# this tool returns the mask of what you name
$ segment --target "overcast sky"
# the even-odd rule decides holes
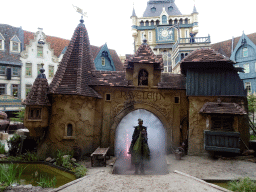
[[[96,0],[92,1],[86,0],[45,0],[41,1],[35,0],[4,0],[1,4],[0,19],[0,23],[7,24],[17,27],[21,26],[24,30],[36,32],[38,27],[42,28],[46,35],[54,36],[64,38],[70,40],[77,25],[79,24],[80,16],[74,9],[72,4],[77,6],[84,10],[88,14],[88,18],[85,18],[85,25],[88,31],[91,45],[101,46],[106,43],[110,49],[115,49],[119,55],[123,55],[133,53],[133,40],[131,34],[131,16],[134,2],[135,11],[138,17],[142,17],[147,5],[147,0]],[[243,30],[247,34],[256,32],[254,23],[255,13],[255,0],[196,0],[195,3],[199,16],[199,32],[197,37],[204,37],[210,34],[212,43],[223,41],[242,35]],[[174,0],[182,14],[189,14],[193,12],[194,0]]]

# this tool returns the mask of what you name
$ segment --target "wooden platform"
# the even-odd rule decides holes
[[[106,148],[102,148],[98,147],[91,155],[91,166],[93,167],[96,159],[97,160],[102,160],[104,161],[104,165],[106,168],[106,158],[109,148],[110,147]]]

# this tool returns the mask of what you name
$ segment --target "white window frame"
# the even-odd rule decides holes
[[[151,42],[152,42],[152,38],[153,40],[152,35],[152,31],[149,31],[148,34],[148,41]]]
[[[243,57],[248,57],[248,47],[244,47],[242,50]],[[245,53],[246,53],[246,54],[245,55]]]
[[[29,62],[25,64],[25,77],[32,77],[32,63],[29,63]],[[31,74],[29,75],[27,75],[27,67],[30,67]],[[29,65],[31,66],[28,66]]]
[[[20,68],[18,67],[13,67],[12,70],[12,76],[16,77],[20,76]],[[18,74],[16,75],[14,75],[14,68],[17,68],[18,70]]]
[[[36,51],[37,57],[41,58],[45,55],[43,54],[44,50],[43,46],[37,46],[37,53]],[[42,49],[42,55],[38,55],[39,49]]]
[[[27,96],[32,89],[32,84],[26,84],[25,86],[25,90],[26,98]],[[28,92],[27,93],[27,89],[29,89],[30,87],[30,91]]]
[[[0,84],[5,86],[0,88],[4,88],[4,92],[3,95],[7,93],[6,84],[2,83]]]
[[[143,42],[145,33],[143,30],[141,33],[141,42]]]
[[[0,75],[4,76],[2,75],[6,75],[6,68],[8,68],[4,65],[1,65],[0,67],[5,67],[4,72],[4,74],[0,74]]]
[[[11,40],[14,39],[16,36],[18,40],[20,39],[15,35],[11,38],[10,43],[10,52],[16,53],[20,53],[20,49],[21,41],[15,41]],[[13,43],[17,43],[18,45],[18,50],[13,50]]]
[[[105,58],[106,57],[101,57],[101,62],[102,66],[105,66],[106,65]]]
[[[247,93],[251,93],[252,91],[251,82],[246,82],[245,81],[244,86],[247,91]],[[248,88],[249,88],[249,89],[248,90]]]
[[[4,47],[5,44],[5,40],[1,39],[0,41],[2,42],[2,47],[0,47],[0,50],[4,50],[5,45]]]
[[[247,64],[243,64],[244,72],[245,73],[250,73],[250,67],[249,63],[245,63]],[[246,69],[248,65],[248,72]]]

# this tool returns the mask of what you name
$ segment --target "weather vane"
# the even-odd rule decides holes
[[[76,11],[76,12],[80,13],[82,18],[84,17],[82,16],[87,17],[88,17],[87,14],[87,12],[82,12],[84,11],[80,8],[76,6],[72,5],[73,7]]]

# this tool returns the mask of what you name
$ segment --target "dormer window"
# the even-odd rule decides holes
[[[1,33],[0,34],[0,50],[4,50],[4,40],[5,40]]]
[[[20,51],[20,46],[21,42],[17,36],[15,34],[15,37],[14,35],[12,39],[11,37],[10,44],[10,51],[13,52],[19,53]]]
[[[167,8],[169,9],[167,10],[172,11],[173,9],[173,7],[171,6]]]
[[[151,12],[154,12],[152,13],[156,12],[156,8],[154,7],[152,7],[151,10]]]
[[[29,113],[28,119],[35,120],[41,120],[41,110],[43,109],[39,108],[30,108]]]
[[[246,47],[244,48],[243,49],[243,57],[248,57],[248,48]]]

